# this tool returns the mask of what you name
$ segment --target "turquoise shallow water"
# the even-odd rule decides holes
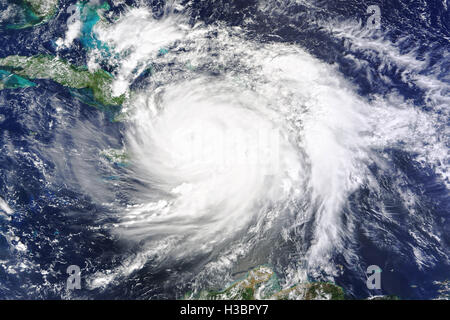
[[[77,4],[80,11],[81,16],[81,20],[83,24],[81,29],[81,33],[80,40],[83,46],[88,49],[99,49],[103,51],[106,56],[109,52],[109,49],[107,45],[96,38],[96,36],[93,30],[96,24],[100,21],[100,17],[97,10],[101,9],[105,10],[109,10],[109,6],[108,3],[101,4],[97,5],[93,5],[88,2]]]
[[[11,88],[9,89],[16,88],[24,88],[34,86],[37,84],[33,82],[21,77],[4,70],[0,70],[0,82],[2,82],[5,88]]]
[[[20,7],[20,11],[11,19],[13,21],[5,21],[5,27],[8,29],[22,29],[31,27],[37,25],[51,17],[46,17],[40,16],[35,13],[32,8],[27,2],[20,0],[14,0],[10,2]]]

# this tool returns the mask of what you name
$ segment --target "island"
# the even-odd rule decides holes
[[[22,29],[34,26],[49,21],[55,14],[57,10],[58,0],[18,0],[14,2],[16,2],[20,7],[23,14],[23,19],[20,23],[16,23],[8,25],[7,28],[12,29]]]
[[[101,69],[91,72],[85,67],[81,67],[73,65],[57,57],[48,55],[24,56],[13,55],[4,58],[0,58],[0,68],[3,72],[12,74],[21,78],[24,86],[31,86],[29,80],[40,79],[50,79],[66,87],[78,89],[86,89],[91,92],[95,101],[104,106],[121,106],[125,100],[125,94],[118,96],[113,96],[111,88],[113,79],[112,75]],[[85,100],[84,102],[97,106],[96,104]],[[9,88],[7,86],[3,83],[3,88]]]
[[[225,289],[220,291],[210,290],[203,290],[198,293],[187,293],[183,299],[200,300],[345,300],[344,290],[336,284],[327,282],[310,282],[297,284],[286,289],[281,289],[278,278],[273,270],[267,266],[260,266],[247,273],[246,277],[233,283]]]

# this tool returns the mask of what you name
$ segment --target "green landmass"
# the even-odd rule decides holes
[[[264,266],[260,266],[248,272],[245,278],[234,283],[225,289],[220,291],[215,291],[203,290],[198,294],[188,293],[184,299],[207,300],[345,300],[344,290],[335,284],[323,282],[314,282],[298,284],[290,288],[281,290],[278,282],[278,278],[271,268]]]
[[[58,0],[11,0],[11,2],[14,2],[20,6],[22,11],[23,16],[23,20],[19,22],[5,26],[9,29],[22,29],[34,26],[49,21],[55,14],[57,10]]]
[[[283,290],[275,294],[274,297],[278,300],[344,300],[345,298],[344,290],[340,287],[333,283],[321,282],[313,282],[309,283],[299,284],[291,288]]]
[[[235,282],[223,290],[202,290],[197,293],[188,292],[183,298],[186,300],[342,300],[353,299],[350,297],[346,297],[344,290],[339,286],[330,282],[314,282],[300,283],[286,289],[281,289],[277,276],[271,268],[267,266],[260,266],[248,272],[244,278]],[[399,300],[400,298],[394,295],[379,295],[367,298],[367,300]]]
[[[84,67],[74,66],[66,61],[50,55],[40,55],[27,57],[14,55],[4,58],[0,58],[0,68],[18,76],[28,79],[50,79],[64,86],[79,89],[88,89],[92,92],[94,100],[105,106],[115,106],[122,105],[125,100],[125,95],[115,97],[112,95],[111,86],[113,78],[109,73],[101,69],[91,72]]]
[[[53,15],[56,11],[58,0],[23,0],[23,2],[29,5],[31,9],[35,14],[37,16],[44,19]]]
[[[24,88],[34,86],[36,86],[36,84],[26,79],[11,73],[7,71],[1,70],[0,71],[0,90],[5,89],[9,89]]]

